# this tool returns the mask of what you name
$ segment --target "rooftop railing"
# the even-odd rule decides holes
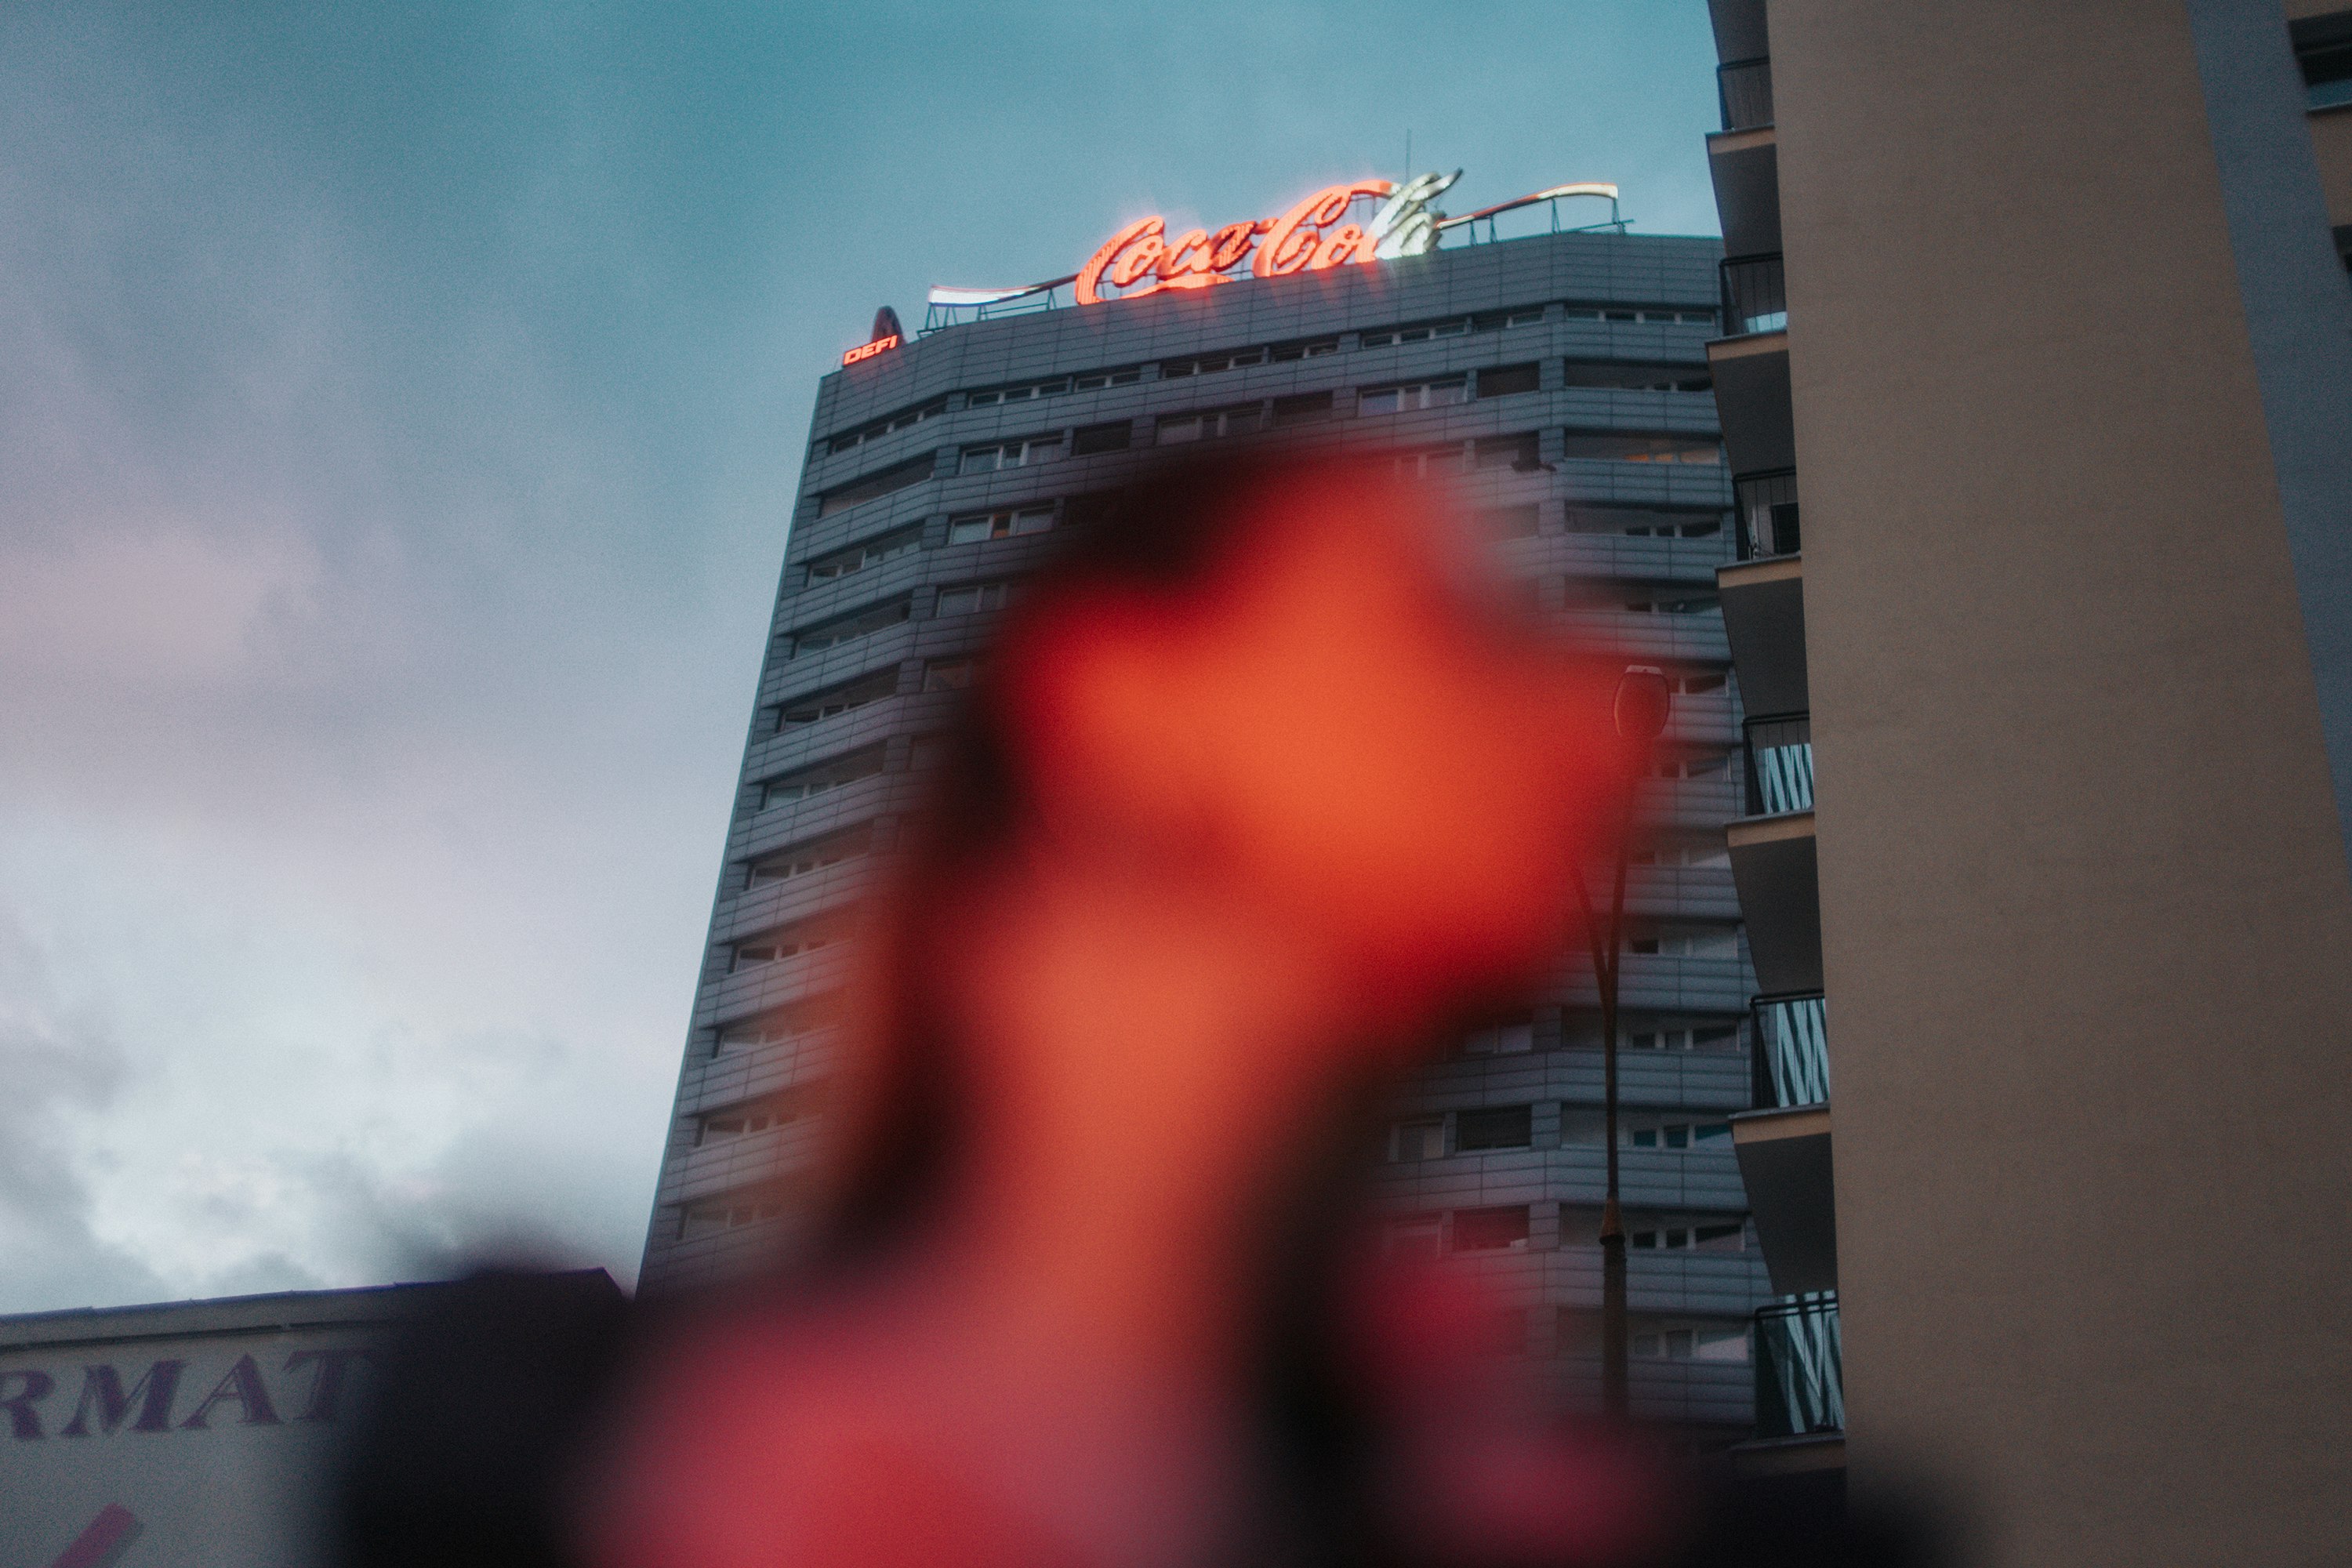
[[[1718,68],[1718,91],[1723,131],[1730,132],[1772,125],[1774,117],[1769,58],[1759,58],[1726,63]]]
[[[1734,335],[1784,330],[1789,325],[1782,257],[1772,255],[1727,258],[1720,264],[1726,334]]]
[[[1834,1290],[1796,1296],[1761,1307],[1756,1313],[1756,1409],[1759,1438],[1840,1433],[1843,1428],[1841,1342],[1837,1298]]]
[[[1784,1110],[1827,1103],[1830,1097],[1829,1063],[1826,1047],[1825,1001],[1820,994],[1788,996],[1760,996],[1751,1001],[1751,1095],[1753,1110]]]

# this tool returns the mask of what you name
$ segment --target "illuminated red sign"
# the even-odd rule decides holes
[[[900,345],[901,340],[899,335],[893,333],[859,345],[845,353],[841,362],[845,367],[873,357],[885,352],[895,349]]]
[[[1389,196],[1396,188],[1391,182],[1374,179],[1331,185],[1316,192],[1276,218],[1229,223],[1213,233],[1195,227],[1169,239],[1162,216],[1150,216],[1124,226],[1098,249],[1075,278],[1077,302],[1087,305],[1112,298],[1133,298],[1168,289],[1197,289],[1231,281],[1247,260],[1250,276],[1269,278],[1375,260],[1375,240],[1360,224],[1341,221],[1356,198]]]

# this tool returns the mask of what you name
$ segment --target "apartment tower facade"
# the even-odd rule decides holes
[[[1717,574],[1745,711],[1746,814],[1726,830],[1759,981],[1759,1109],[1735,1120],[1735,1142],[1775,1289],[1757,1346],[1786,1399],[1751,1465],[1849,1476],[1856,1499],[1933,1488],[1970,1563],[2341,1562],[2352,1517],[2352,1267],[2331,1236],[2352,1194],[2352,892],[2344,844],[2352,785],[2352,14],[2329,5],[2137,0],[2090,6],[1712,0],[1725,124],[1707,147],[1725,237],[1726,336],[1708,346],[1739,519],[1738,559]]]
[[[1631,949],[1623,963],[1625,1175],[1637,1415],[1728,1441],[1753,1421],[1750,1315],[1770,1295],[1731,1146],[1729,1117],[1753,1100],[1747,1016],[1754,989],[1721,829],[1741,808],[1736,761],[1741,718],[1714,580],[1732,552],[1731,502],[1704,345],[1719,335],[1717,243],[1603,230],[1444,245],[1421,255],[1057,309],[1057,293],[1009,302],[890,347],[881,336],[822,382],[740,782],[644,1264],[643,1289],[659,1293],[727,1278],[782,1245],[831,1046],[823,1002],[845,976],[844,913],[868,889],[918,793],[920,772],[1003,602],[1071,517],[1172,443],[1313,437],[1379,447],[1415,471],[1450,475],[1539,608],[1671,675],[1678,694],[1645,808],[1652,830],[1630,879]],[[1475,1032],[1429,1072],[1387,1141],[1382,1184],[1398,1246],[1436,1249],[1496,1278],[1513,1306],[1509,1331],[1534,1374],[1597,1389],[1601,1067],[1591,965],[1566,951],[1550,988],[1529,1013]]]

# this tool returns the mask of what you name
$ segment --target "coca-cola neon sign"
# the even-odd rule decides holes
[[[1535,204],[1575,196],[1601,197],[1612,203],[1612,224],[1616,225],[1616,184],[1592,182],[1559,185],[1467,214],[1449,217],[1432,205],[1462,176],[1458,171],[1418,175],[1400,185],[1380,178],[1349,181],[1320,188],[1277,216],[1233,222],[1213,230],[1193,226],[1171,237],[1163,215],[1142,216],[1120,227],[1073,274],[1011,289],[933,287],[927,303],[953,324],[955,311],[1010,305],[1072,285],[1080,306],[1131,299],[1171,289],[1201,289],[1248,277],[1267,279],[1373,263],[1433,251],[1444,232]],[[1362,202],[1378,203],[1360,222],[1351,216]]]

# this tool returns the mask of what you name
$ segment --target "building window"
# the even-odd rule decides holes
[[[1462,1051],[1465,1056],[1480,1057],[1527,1053],[1533,1049],[1533,1023],[1530,1018],[1499,1022],[1472,1031],[1463,1037]]]
[[[1491,539],[1507,539],[1534,537],[1540,530],[1540,505],[1534,501],[1481,509],[1474,514],[1473,521],[1479,532]]]
[[[1079,456],[1127,450],[1132,441],[1132,420],[1119,420],[1079,428],[1074,433],[1071,447],[1074,456]]]
[[[862,607],[793,633],[790,658],[825,650],[908,620],[910,614],[910,600],[904,596],[883,603]]]
[[[1620,602],[1626,612],[1639,614],[1691,615],[1714,611],[1719,606],[1719,596],[1714,593],[1694,592],[1685,587],[1676,586],[1654,590],[1627,596]]]
[[[1265,427],[1265,405],[1254,403],[1227,408],[1161,417],[1156,428],[1156,444],[1165,445],[1252,433]]]
[[[1726,927],[1652,927],[1638,930],[1627,939],[1626,951],[1636,955],[1725,959],[1738,957],[1737,932]]]
[[[1703,695],[1724,691],[1728,679],[1724,670],[1670,673],[1667,679],[1670,689],[1675,695]]]
[[[1572,304],[1564,311],[1568,319],[1577,321],[1603,321],[1619,323],[1634,322],[1714,326],[1717,318],[1715,310],[1683,308],[1633,307],[1612,304]]]
[[[1530,431],[1506,436],[1479,437],[1472,442],[1472,467],[1476,469],[1506,468],[1523,472],[1534,470],[1541,467],[1537,432]]]
[[[1000,609],[1008,604],[1015,585],[1008,580],[994,582],[960,584],[943,587],[939,591],[935,614],[942,616]]]
[[[1745,1250],[1745,1225],[1741,1222],[1669,1223],[1628,1232],[1628,1243],[1634,1249],[1723,1251],[1737,1252]]]
[[[839,940],[840,934],[829,918],[798,921],[736,942],[730,945],[728,973],[732,973],[750,968],[775,963],[824,948]]]
[[[1012,536],[1045,532],[1054,526],[1055,509],[1052,504],[966,515],[950,519],[947,542],[950,544],[963,544]]]
[[[1738,1050],[1739,1031],[1736,1025],[1698,1025],[1685,1026],[1654,1026],[1635,1028],[1625,1035],[1628,1048],[1660,1051],[1700,1051],[1721,1052]]]
[[[1059,432],[1015,440],[964,448],[958,472],[967,475],[1032,466],[1060,457],[1064,439]]]
[[[1532,1146],[1532,1107],[1526,1105],[1465,1110],[1455,1114],[1455,1147],[1458,1152],[1523,1149]]]
[[[791,1124],[807,1113],[812,1097],[806,1088],[795,1088],[706,1113],[698,1119],[696,1146],[752,1135]]]
[[[1215,373],[1267,363],[1269,351],[1262,346],[1165,361],[1160,365],[1160,374],[1163,379],[1172,379]]]
[[[803,800],[882,773],[885,756],[883,744],[876,743],[847,754],[763,780],[759,786],[761,809]]]
[[[1012,386],[987,389],[970,393],[966,398],[967,407],[975,408],[1034,401],[1071,391],[1071,378],[1063,378]]]
[[[1746,1323],[1684,1321],[1679,1324],[1652,1321],[1633,1325],[1629,1336],[1630,1354],[1643,1360],[1694,1360],[1745,1363],[1749,1360],[1749,1331]]]
[[[1083,392],[1132,384],[1140,381],[1141,366],[1127,366],[1118,368],[1081,374],[1074,378],[1075,390]]]
[[[1479,371],[1476,377],[1476,395],[1481,399],[1534,392],[1539,388],[1539,365],[1531,363],[1486,368]]]
[[[1729,1122],[1697,1123],[1675,1121],[1629,1127],[1621,1124],[1621,1133],[1626,1147],[1683,1151],[1694,1149],[1729,1150],[1732,1137]]]
[[[2306,107],[2315,110],[2352,103],[2352,11],[2341,11],[2330,15],[2303,18],[2290,24],[2290,33],[2297,63],[2306,86]]]
[[[1277,427],[1288,427],[1328,420],[1334,416],[1334,395],[1330,390],[1276,397],[1272,405],[1272,424]]]
[[[1391,1133],[1391,1160],[1401,1163],[1417,1163],[1442,1158],[1445,1152],[1444,1121],[1441,1117],[1412,1120],[1395,1124]]]
[[[873,826],[868,823],[773,852],[749,863],[745,887],[752,889],[793,879],[867,854],[871,846]]]
[[[1729,763],[1728,752],[1708,752],[1679,757],[1669,757],[1653,763],[1648,775],[1665,780],[1701,780],[1720,778],[1726,775]]]
[[[1506,1250],[1525,1250],[1529,1241],[1529,1208],[1525,1205],[1456,1210],[1453,1215],[1451,1250],[1456,1252]]]
[[[681,1212],[680,1239],[692,1240],[722,1234],[751,1225],[781,1219],[787,1212],[781,1195],[773,1192],[733,1194],[685,1205]]]
[[[1564,457],[1574,459],[1649,463],[1675,463],[1719,466],[1722,460],[1719,437],[1665,433],[1570,431],[1565,434]]]
[[[1705,392],[1712,390],[1711,374],[1705,364],[1569,359],[1564,365],[1564,384],[1569,387],[1666,392]]]
[[[1271,363],[1286,363],[1336,353],[1339,347],[1338,338],[1323,338],[1273,345],[1267,353]]]
[[[976,680],[982,660],[976,655],[929,660],[925,668],[922,689],[927,692],[963,690],[969,689]]]
[[[920,527],[917,526],[900,530],[835,551],[808,563],[806,576],[810,584],[838,579],[919,549]]]
[[[713,1048],[718,1053],[767,1046],[796,1043],[810,1033],[832,1021],[836,998],[830,994],[721,1025],[716,1033]]]
[[[1566,524],[1571,531],[1620,533],[1633,537],[1685,538],[1715,537],[1722,532],[1725,520],[1721,510],[1667,510],[1572,503],[1566,508]]]
[[[942,396],[918,407],[902,411],[830,439],[827,445],[832,455],[846,452],[861,445],[944,414],[946,410],[946,399]]]
[[[878,499],[920,483],[931,478],[936,463],[933,454],[926,453],[853,480],[821,494],[819,517],[830,516],[868,500]]]
[[[835,717],[895,695],[898,680],[898,669],[892,667],[784,703],[777,709],[773,729],[777,731]]]
[[[1364,389],[1359,392],[1359,412],[1364,416],[1414,411],[1465,403],[1467,394],[1467,377],[1461,374],[1426,381]]]

